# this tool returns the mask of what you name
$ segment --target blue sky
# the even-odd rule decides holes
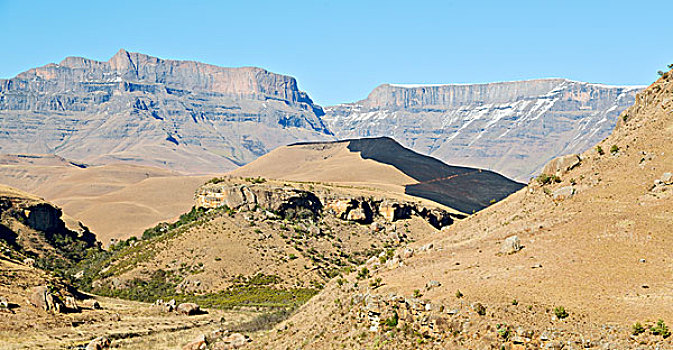
[[[673,26],[669,21],[670,5],[669,1],[546,1],[350,1],[346,0],[268,1],[255,0],[239,1],[14,1],[0,0],[0,20],[3,30],[0,40],[0,77],[7,78],[33,67],[59,61],[66,56],[82,56],[105,61],[121,48],[166,58],[195,60],[225,66],[257,66],[296,77],[301,88],[320,104],[326,105],[363,99],[376,86],[382,83],[471,83],[550,77],[565,77],[577,80],[621,85],[648,84],[657,77],[656,72],[673,62]]]

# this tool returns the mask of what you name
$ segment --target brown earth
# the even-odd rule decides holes
[[[66,214],[82,222],[96,234],[98,239],[106,245],[113,239],[125,239],[131,236],[139,236],[147,228],[159,222],[172,220],[192,207],[195,189],[213,176],[187,176],[160,168],[123,164],[115,164],[89,167],[69,161],[60,157],[48,155],[2,155],[0,159],[0,182],[35,194],[62,207]]]
[[[506,348],[510,349],[535,348],[673,348],[671,340],[646,329],[659,319],[671,324],[673,319],[671,284],[673,239],[673,186],[661,184],[662,175],[673,170],[671,143],[673,136],[673,73],[669,72],[639,95],[636,104],[623,113],[613,134],[599,144],[602,152],[595,148],[581,154],[582,164],[560,175],[560,182],[542,185],[535,182],[508,198],[451,227],[441,235],[423,239],[411,246],[417,247],[433,242],[435,250],[413,256],[395,269],[378,268],[372,278],[381,278],[383,286],[375,290],[353,279],[342,287],[332,283],[289,320],[256,346],[262,348],[327,348],[369,348],[373,343],[381,348]],[[523,249],[513,254],[500,254],[503,239],[514,235],[520,238]],[[388,332],[384,331],[383,320],[398,309],[402,320]],[[421,310],[406,312],[415,289],[422,291]],[[645,334],[632,337],[632,325],[638,321],[646,326]],[[380,314],[381,324],[378,331],[368,332],[373,317]],[[569,314],[569,318],[559,319],[552,310],[562,305]],[[387,301],[391,294],[406,297],[406,302]],[[427,290],[423,289],[429,281],[438,281],[440,286]],[[507,330],[520,338],[504,337],[498,328]],[[478,315],[476,302],[485,307],[485,316]],[[459,299],[455,296],[457,289],[465,296]]]

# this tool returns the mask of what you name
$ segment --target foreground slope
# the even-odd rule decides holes
[[[636,103],[622,114],[614,132],[597,147],[582,154],[580,163],[567,158],[546,167],[547,175],[503,201],[451,227],[440,236],[420,241],[413,247],[434,243],[434,251],[419,252],[394,268],[377,268],[372,278],[381,278],[382,287],[374,288],[352,276],[344,285],[331,284],[288,321],[256,346],[260,348],[322,348],[366,348],[373,342],[381,348],[563,348],[669,348],[673,346],[666,323],[672,323],[670,251],[673,247],[673,193],[671,141],[673,137],[673,74],[669,72],[637,96]],[[506,245],[505,238],[517,235],[521,244]],[[644,327],[631,327],[638,322]]]
[[[107,245],[111,239],[126,239],[131,236],[139,236],[147,228],[161,221],[171,220],[192,208],[194,191],[211,176],[188,176],[161,168],[124,164],[115,164],[96,166],[81,164],[56,156],[48,155],[1,155],[0,160],[0,183],[9,185],[40,196],[60,206],[66,214],[87,224],[101,242]]]
[[[346,140],[333,142],[319,142],[301,143],[279,148],[253,162],[229,173],[236,176],[256,176],[297,181],[324,182],[366,185],[388,191],[404,193],[436,202],[465,213],[476,212],[518,190],[522,185],[494,172],[473,168],[450,166],[434,158],[422,155],[402,146],[391,138],[383,137]]]
[[[295,79],[254,67],[228,68],[190,61],[166,60],[122,49],[106,62],[79,57],[68,57],[59,63],[31,69],[10,79],[0,79],[0,152],[18,154],[53,154],[94,164],[123,162],[164,167],[188,173],[209,173],[226,171],[248,162],[278,146],[305,139],[332,139],[320,117],[324,114],[320,106],[315,105],[306,93],[299,90]]]
[[[338,138],[389,136],[418,152],[436,157],[450,164],[487,168],[521,181],[528,181],[531,176],[538,173],[546,162],[560,155],[582,152],[609,134],[621,112],[634,102],[635,94],[643,88],[635,86],[611,86],[559,79],[541,79],[537,80],[476,84],[412,85],[383,84],[374,89],[367,98],[359,102],[328,107],[324,119]]]

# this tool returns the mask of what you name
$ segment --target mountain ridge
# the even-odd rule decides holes
[[[477,84],[406,85],[382,84],[373,89],[366,99],[352,103],[326,107],[326,114],[323,118],[338,138],[392,136],[404,145],[424,154],[432,155],[450,164],[472,166],[496,170],[508,176],[525,182],[538,173],[548,160],[566,154],[579,153],[606,136],[614,125],[618,114],[635,100],[635,94],[642,88],[579,82],[560,78]]]

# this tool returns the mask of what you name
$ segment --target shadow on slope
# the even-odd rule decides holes
[[[359,152],[363,159],[371,159],[380,163],[389,164],[420,183],[405,185],[405,193],[434,201],[466,213],[472,213],[483,209],[495,201],[499,201],[522,188],[524,185],[492,171],[475,168],[448,165],[438,159],[417,153],[401,145],[391,138],[387,137],[354,139],[335,142],[348,142],[347,148],[353,152]]]

